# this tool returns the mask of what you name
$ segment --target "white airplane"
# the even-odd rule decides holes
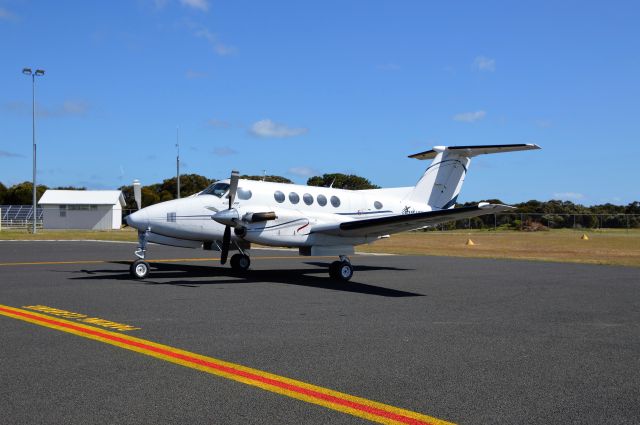
[[[394,233],[433,226],[440,223],[504,211],[514,208],[506,205],[483,203],[470,207],[454,208],[472,157],[483,154],[540,149],[536,144],[512,144],[506,145],[456,146],[436,146],[431,150],[408,156],[419,160],[434,159],[414,187],[362,190],[349,190],[248,180],[240,180],[238,171],[233,171],[229,179],[216,182],[198,194],[149,206],[126,217],[128,225],[138,229],[139,244],[135,253],[138,259],[131,264],[130,271],[135,278],[144,279],[151,269],[145,259],[148,242],[181,247],[221,251],[220,262],[225,265],[230,250],[238,250],[229,263],[234,270],[245,271],[250,267],[249,249],[252,243],[277,247],[296,247],[303,256],[338,256],[339,260],[330,264],[329,273],[333,279],[347,281],[353,276],[353,268],[347,255],[354,254],[354,246],[373,242]],[[135,187],[136,199],[140,207],[140,187],[138,183]]]

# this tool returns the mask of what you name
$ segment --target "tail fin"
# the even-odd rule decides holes
[[[408,156],[419,160],[434,159],[407,198],[408,201],[424,203],[425,202],[434,208],[443,209],[453,208],[455,204],[471,161],[470,158],[479,155],[523,150],[540,149],[536,144],[510,144],[506,145],[451,146],[436,146],[431,150]]]

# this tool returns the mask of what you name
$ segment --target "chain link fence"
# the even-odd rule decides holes
[[[636,229],[640,228],[640,214],[566,214],[544,213],[495,213],[469,219],[459,220],[438,225],[426,230],[465,230],[474,229],[536,231],[551,229]],[[33,225],[33,211],[31,206],[17,206],[1,205],[0,210],[0,222],[1,228],[27,228]],[[37,215],[37,227],[42,228],[43,208],[39,207]],[[123,209],[122,213],[123,225],[127,216],[137,210]]]
[[[449,230],[480,229],[534,231],[553,229],[627,229],[640,228],[640,214],[581,214],[529,213],[497,213],[483,216],[446,223],[436,226],[436,230]]]

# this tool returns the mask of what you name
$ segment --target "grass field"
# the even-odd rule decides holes
[[[498,231],[446,232],[411,232],[393,235],[388,239],[384,239],[367,246],[358,247],[360,252],[374,252],[423,255],[437,255],[484,258],[503,258],[616,265],[635,266],[640,268],[640,230],[602,230],[585,232],[569,230],[556,230],[537,232]],[[468,239],[472,240],[475,245],[465,245]],[[588,236],[588,240],[580,239],[583,234]]]
[[[601,230],[584,232],[590,240],[581,240],[582,231],[564,230],[555,230],[539,232],[495,231],[482,231],[460,232],[456,231],[412,232],[397,234],[369,245],[356,247],[358,252],[369,252],[423,255],[436,255],[483,258],[503,258],[632,266],[640,267],[640,228],[631,230]],[[112,231],[54,231],[42,230],[35,235],[23,230],[0,230],[0,240],[88,240],[137,241],[137,233],[131,229]],[[475,245],[466,245],[468,238],[473,241]]]

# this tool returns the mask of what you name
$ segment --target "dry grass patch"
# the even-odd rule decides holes
[[[411,232],[398,234],[366,246],[358,247],[358,251],[422,255],[436,255],[487,258],[503,258],[600,264],[622,265],[640,267],[640,230],[611,230],[586,232],[590,240],[581,240],[582,232],[567,230],[560,230],[532,233],[507,231],[441,232]],[[476,244],[472,246],[465,245],[469,238]]]

